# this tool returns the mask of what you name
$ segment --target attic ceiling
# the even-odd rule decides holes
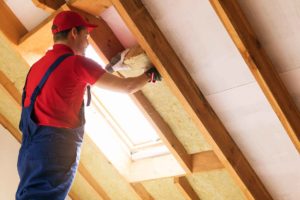
[[[186,175],[179,178],[169,177],[132,183],[128,182],[97,147],[90,138],[86,135],[80,166],[70,194],[70,199],[107,199],[118,200],[151,199],[166,200],[197,199],[212,200],[271,199],[298,200],[300,196],[299,120],[300,94],[300,60],[298,54],[300,46],[300,38],[298,32],[300,25],[300,3],[296,0],[279,1],[255,0],[192,1],[152,0],[135,1],[131,0],[94,1],[84,0],[73,0],[59,8],[65,1],[58,1],[54,4],[40,0],[23,0],[22,5],[16,0],[0,0],[0,56],[1,81],[0,96],[1,123],[15,138],[2,137],[9,132],[1,130],[1,140],[9,142],[20,140],[20,134],[17,130],[20,112],[20,96],[24,80],[29,67],[51,44],[50,26],[53,13],[56,9],[77,9],[86,12],[85,16],[90,20],[94,20],[103,28],[91,35],[91,43],[102,58],[108,60],[116,53],[134,45],[139,44],[163,76],[162,83],[148,86],[133,96],[157,126],[164,141],[176,159],[185,170]],[[1,161],[13,162],[6,159],[0,150]]]

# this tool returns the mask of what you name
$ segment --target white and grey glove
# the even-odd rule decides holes
[[[117,71],[128,70],[131,68],[125,64],[124,65],[124,60],[127,53],[128,53],[129,49],[127,49],[119,53],[111,59],[110,63],[106,65],[105,69],[109,72],[111,73]]]

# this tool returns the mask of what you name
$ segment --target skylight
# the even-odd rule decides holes
[[[130,97],[126,94],[104,90],[99,88],[93,87],[92,92],[93,92],[92,105],[93,108],[86,109],[87,121],[87,131],[98,146],[101,142],[96,140],[105,140],[101,137],[113,137],[110,135],[113,135],[129,156],[131,160],[135,160],[162,155],[169,153],[167,148],[160,139],[154,128]],[[88,46],[86,53],[86,56],[91,58],[103,66],[104,66],[104,62],[99,57],[92,47]],[[115,141],[110,140],[110,142],[116,145]],[[102,144],[105,145],[113,145],[113,144]]]

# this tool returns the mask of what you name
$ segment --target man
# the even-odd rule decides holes
[[[86,89],[87,85],[95,85],[99,87],[121,92],[132,93],[140,89],[149,81],[153,82],[160,79],[159,73],[153,68],[144,74],[136,77],[128,78],[121,78],[108,73],[92,60],[84,57],[84,52],[88,44],[88,36],[90,31],[97,26],[87,23],[78,13],[71,11],[63,11],[56,16],[53,22],[52,30],[54,41],[53,49],[48,51],[43,57],[32,66],[26,80],[23,92],[22,103],[22,112],[20,124],[20,128],[23,134],[22,144],[20,149],[18,161],[18,170],[20,178],[20,182],[16,195],[16,200],[63,200],[67,195],[73,180],[79,162],[80,148],[82,141],[84,129],[84,111],[83,96]]]

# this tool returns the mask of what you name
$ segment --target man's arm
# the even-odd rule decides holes
[[[101,88],[119,92],[129,93],[133,93],[139,90],[147,83],[152,79],[150,78],[145,74],[139,75],[141,76],[125,78],[119,77],[109,73],[105,73],[96,81],[97,82],[93,85]]]

